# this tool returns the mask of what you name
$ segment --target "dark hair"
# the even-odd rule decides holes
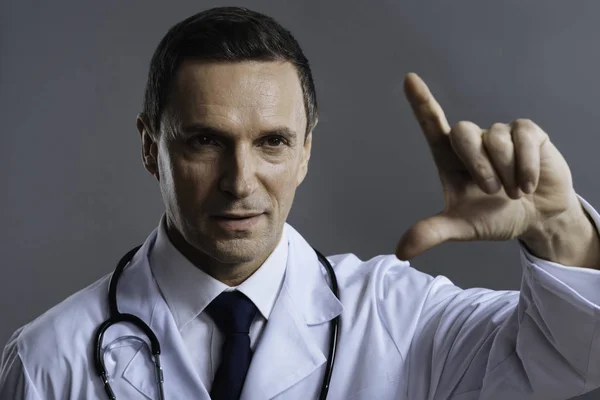
[[[299,77],[303,95],[307,121],[307,133],[313,129],[318,119],[317,103],[314,84],[309,64],[298,43],[289,31],[283,27],[272,18],[257,12],[238,7],[218,7],[203,11],[184,20],[172,27],[162,39],[152,57],[145,92],[143,110],[154,133],[159,134],[162,115],[164,111],[171,84],[181,63],[186,59],[195,59],[211,61],[288,61],[294,64]]]

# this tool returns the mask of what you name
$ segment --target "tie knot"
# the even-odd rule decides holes
[[[230,291],[222,293],[218,296],[208,305],[206,310],[222,333],[226,335],[237,333],[243,333],[248,334],[250,326],[256,314],[257,309],[253,302],[242,293],[238,291]]]

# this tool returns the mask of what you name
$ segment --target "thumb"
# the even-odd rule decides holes
[[[403,260],[409,260],[434,247],[449,240],[468,240],[475,236],[473,226],[463,218],[449,215],[442,213],[420,221],[415,224],[405,232],[398,244],[395,253],[398,259]]]

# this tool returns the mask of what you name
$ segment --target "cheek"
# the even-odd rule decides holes
[[[285,166],[279,165],[272,168],[269,175],[267,190],[276,198],[280,208],[284,209],[288,208],[295,195],[295,191],[298,185],[297,181],[299,169],[299,165],[295,164],[292,165],[288,164]]]
[[[178,202],[190,202],[197,203],[197,201],[206,197],[211,189],[216,176],[216,172],[210,164],[189,162],[185,160],[174,160],[169,166],[171,181],[171,189]]]

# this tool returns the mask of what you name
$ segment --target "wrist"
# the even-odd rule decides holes
[[[534,256],[568,266],[600,269],[600,236],[592,219],[583,208],[577,197],[574,196],[575,202],[568,207],[566,211],[532,227],[519,238]]]

